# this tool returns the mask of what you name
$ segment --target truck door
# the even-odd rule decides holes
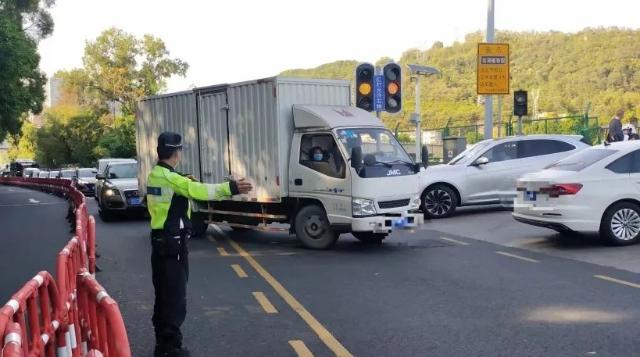
[[[351,189],[349,173],[346,163],[333,136],[332,134],[326,133],[310,133],[296,136],[292,148],[289,178],[289,188],[292,196],[315,198],[322,202],[331,223],[342,223],[351,218]]]
[[[203,94],[198,97],[198,106],[200,150],[202,181],[206,183],[219,183],[224,181],[225,177],[229,175],[229,158],[228,135],[228,115],[227,94],[225,90],[216,92]]]

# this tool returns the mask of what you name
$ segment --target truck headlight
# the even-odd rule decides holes
[[[373,200],[366,199],[354,198],[352,201],[352,208],[353,216],[367,216],[376,214],[376,209]]]
[[[415,209],[419,208],[422,202],[421,203],[421,198],[419,194],[414,194],[416,195],[412,196],[411,203],[410,205],[411,209]]]

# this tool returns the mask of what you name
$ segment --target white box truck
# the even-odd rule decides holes
[[[250,194],[213,202],[192,202],[194,231],[206,229],[206,223],[225,222],[235,230],[252,229],[285,229],[295,234],[306,247],[322,249],[332,246],[341,233],[351,233],[363,242],[381,242],[394,228],[414,228],[423,222],[422,214],[416,211],[420,204],[417,173],[420,169],[379,119],[370,113],[350,106],[351,97],[349,81],[307,80],[277,77],[247,82],[199,88],[188,91],[146,98],[139,103],[137,113],[137,144],[140,189],[145,194],[147,175],[157,160],[156,139],[162,131],[175,131],[183,136],[183,161],[176,170],[193,175],[204,183],[219,183],[232,178],[247,178],[255,188]]]

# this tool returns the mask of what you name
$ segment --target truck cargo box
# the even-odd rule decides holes
[[[288,195],[288,166],[291,137],[294,131],[293,104],[350,106],[350,82],[344,81],[296,79],[276,77],[266,79],[235,84],[198,88],[192,91],[147,98],[139,103],[137,123],[138,152],[140,165],[140,187],[144,191],[146,184],[146,176],[156,160],[155,146],[157,137],[162,131],[171,130],[182,134],[184,143],[183,162],[177,170],[190,173],[208,183],[221,183],[230,175],[236,178],[246,177],[256,187],[249,196],[235,199],[263,202],[277,202]]]

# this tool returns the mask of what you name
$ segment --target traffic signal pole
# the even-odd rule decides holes
[[[485,95],[485,116],[484,135],[485,139],[489,139],[493,137],[493,97],[490,95]],[[488,0],[487,26],[486,37],[486,43],[493,43],[495,40],[494,13],[494,0]]]

